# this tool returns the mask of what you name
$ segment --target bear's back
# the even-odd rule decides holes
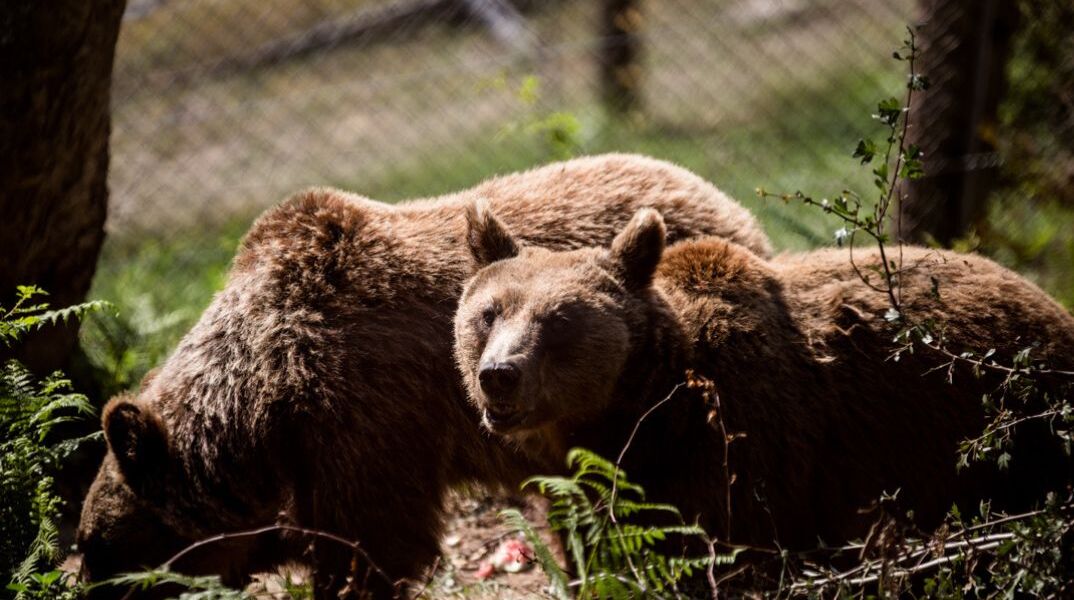
[[[1008,473],[997,473],[990,464],[956,471],[959,442],[979,435],[985,422],[980,395],[997,387],[1000,377],[976,378],[966,367],[953,370],[954,384],[945,380],[951,356],[921,347],[894,360],[899,323],[886,320],[891,298],[863,284],[844,250],[824,250],[762,261],[724,240],[708,239],[669,247],[661,267],[659,286],[677,311],[694,346],[694,368],[716,382],[730,429],[747,435],[735,443],[744,515],[754,501],[746,488],[762,487],[786,544],[811,545],[819,534],[829,541],[862,535],[869,518],[856,512],[886,492],[900,491],[900,500],[914,508],[922,524],[935,524],[955,500],[967,504],[986,495],[1012,507],[1037,499],[1042,488],[1057,488],[1070,478],[1070,466],[1047,431],[1025,431]],[[1074,354],[1074,318],[1027,280],[981,257],[908,247],[892,251],[905,267],[899,299],[906,318],[932,323],[944,332],[944,346],[954,352],[996,349],[995,359],[1008,365],[1019,350],[1038,343],[1033,355],[1055,368],[1069,368]],[[856,251],[854,259],[863,274],[880,259],[875,251]],[[753,541],[766,542],[764,528]]]

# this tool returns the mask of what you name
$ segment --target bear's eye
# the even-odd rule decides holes
[[[561,314],[556,314],[543,319],[541,326],[542,334],[546,343],[554,345],[569,342],[572,337],[576,337],[578,333],[577,329],[569,318]]]
[[[564,333],[570,330],[571,322],[567,316],[558,314],[552,316],[545,321],[545,327],[550,331],[556,333]]]
[[[481,319],[482,324],[486,327],[490,327],[494,324],[497,317],[496,309],[489,307],[482,312]]]

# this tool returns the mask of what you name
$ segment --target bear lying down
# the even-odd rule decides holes
[[[980,434],[984,423],[980,396],[997,384],[955,368],[953,385],[946,381],[947,370],[928,371],[948,360],[927,348],[892,361],[896,326],[883,319],[889,298],[863,285],[842,251],[823,250],[764,261],[737,244],[714,238],[681,242],[664,252],[665,227],[657,211],[641,210],[608,248],[557,252],[520,245],[481,204],[470,211],[471,249],[488,264],[467,283],[456,317],[456,358],[470,396],[488,429],[515,442],[547,470],[561,470],[567,449],[579,445],[616,458],[642,414],[669,395],[691,370],[714,383],[726,432],[745,435],[727,447],[733,483],[727,512],[723,436],[709,420],[712,407],[699,391],[683,387],[643,421],[622,465],[652,500],[677,504],[687,521],[698,517],[708,533],[736,543],[803,549],[862,537],[873,517],[859,511],[888,491],[924,526],[936,526],[953,502],[968,504],[986,496],[999,508],[1023,508],[1070,481],[1071,467],[1045,428],[1026,428],[1016,440],[1008,471],[983,463],[956,470],[958,443]],[[905,247],[902,299],[905,314],[943,324],[947,347],[958,350],[995,348],[997,360],[1006,361],[1029,344],[1040,344],[1032,355],[1056,368],[1069,368],[1074,355],[1074,318],[1030,282],[979,256]],[[863,252],[856,258],[863,271],[879,260],[875,253]]]

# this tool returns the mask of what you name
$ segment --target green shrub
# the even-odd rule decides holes
[[[95,412],[85,396],[72,391],[70,382],[57,372],[39,382],[17,361],[11,360],[0,367],[0,570],[11,582],[6,589],[20,599],[39,598],[58,599],[75,596],[64,575],[54,568],[61,557],[56,523],[62,503],[55,490],[53,477],[62,461],[84,440],[100,436],[99,432],[86,437],[67,438],[57,435],[56,428],[62,424],[91,416]],[[107,307],[107,303],[93,302],[51,311],[46,303],[34,302],[45,292],[33,286],[20,286],[15,304],[10,308],[0,307],[0,341],[9,348],[35,329]]]

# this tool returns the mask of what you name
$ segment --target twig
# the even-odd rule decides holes
[[[898,282],[898,297],[896,297],[894,287],[896,274],[892,273],[887,261],[885,247],[883,240],[883,223],[898,184],[899,173],[904,159],[906,135],[910,120],[908,114],[903,116],[901,133],[889,140],[898,139],[898,145],[895,162],[895,167],[891,172],[892,181],[889,185],[886,194],[878,208],[878,216],[876,220],[878,248],[882,262],[888,286],[887,292],[893,308],[901,314],[901,281]],[[907,28],[910,36],[910,52],[908,57],[910,76],[910,81],[907,86],[905,105],[907,112],[911,105],[915,87],[914,78],[916,74],[915,65],[917,50],[915,43],[915,35],[912,29]],[[899,211],[897,238],[900,255],[900,268],[901,268],[903,244],[901,238],[901,211]],[[892,142],[889,141],[888,150],[885,156],[885,165],[889,159]]]
[[[686,382],[681,382],[674,386],[670,392],[662,399],[649,408],[635,423],[632,431],[616,460],[614,476],[608,509],[610,520],[621,539],[623,534],[615,512],[616,499],[618,490],[618,483],[621,471],[621,464],[627,451],[633,442],[643,421],[658,408],[670,400],[678,389],[687,384]],[[625,556],[628,565],[640,586],[644,584],[644,579],[634,563],[629,551]]]
[[[1003,372],[1012,375],[1020,374],[1029,375],[1056,375],[1064,377],[1074,377],[1074,371],[1042,368],[1024,367],[1009,367],[993,362],[986,362],[954,353],[939,345],[920,341],[921,344],[930,349],[942,353],[953,361],[963,361],[971,365],[979,367]]]
[[[718,600],[719,597],[718,583],[715,577],[714,572],[717,557],[715,549],[716,544],[715,540],[708,539],[707,542],[708,552],[712,562],[707,566],[706,575],[709,584],[712,600]]]
[[[729,461],[730,442],[723,417],[722,407],[718,391],[713,386],[712,390],[719,429],[724,450],[722,464],[725,481],[725,528],[724,537],[729,540],[731,539],[731,519],[732,515],[731,500],[731,491],[732,481],[730,472]]]
[[[975,438],[967,440],[964,443],[968,445],[973,445],[983,441],[993,433],[1005,431],[1023,423],[1040,419],[1044,419],[1060,415],[1061,411],[1054,409],[1018,418],[998,425],[986,427],[985,433]]]
[[[718,586],[724,582],[734,578],[747,570],[751,565],[747,564],[743,564],[738,567],[727,572],[713,582],[709,581],[713,586],[712,590],[714,599],[718,598],[718,594],[717,592]]]
[[[964,549],[980,552],[995,548],[1003,542],[1016,538],[1017,534],[1010,532],[992,533],[969,538],[964,537],[971,532],[987,528],[992,528],[1005,523],[1033,518],[1049,511],[1043,510],[1036,510],[1014,515],[1009,515],[968,527],[948,536],[949,540],[940,545],[945,555],[932,560],[901,568],[887,574],[899,577],[906,577],[959,559],[964,556]],[[841,573],[834,573],[826,577],[814,576],[791,585],[791,590],[814,589],[838,584],[853,585],[864,585],[877,582],[882,574],[868,575],[869,570],[879,566],[878,561],[867,561],[862,564]],[[936,545],[929,540],[920,540],[910,545],[910,547],[892,561],[896,564],[916,558],[923,558],[935,551]],[[863,544],[853,544],[830,549],[835,553],[863,548]],[[1060,512],[1074,509],[1074,503],[1068,503],[1057,508]],[[958,554],[945,554],[954,550],[960,550]]]
[[[350,548],[364,559],[371,569],[381,577],[394,589],[398,590],[398,584],[387,575],[369,556],[357,541],[351,541],[332,533],[283,524],[277,524],[249,530],[218,534],[195,542],[182,549],[158,567],[159,571],[169,571],[175,562],[190,553],[202,547],[224,541],[257,536],[276,531],[284,531],[296,533],[307,536],[329,540]],[[122,598],[122,600],[129,600],[136,589],[132,586]]]
[[[631,433],[616,460],[615,465],[615,476],[613,480],[610,501],[611,506],[614,506],[618,489],[618,482],[621,470],[621,465],[627,451],[633,442],[638,432],[643,421],[656,410],[671,399],[678,389],[686,385],[686,382],[680,382],[674,386],[670,392],[662,399],[649,408],[636,422]],[[612,523],[618,523],[614,511],[610,509]]]
[[[411,597],[415,599],[420,598],[428,588],[434,578],[435,573],[439,566],[442,556],[437,556],[432,566],[428,571],[429,575],[424,580],[420,589],[417,590]]]
[[[812,580],[805,582],[799,582],[792,585],[792,589],[802,589],[819,586],[825,586],[840,582],[853,586],[867,585],[878,581],[883,574],[874,574],[846,580],[842,574],[818,581]],[[886,575],[888,576],[904,577],[925,571],[937,566],[951,563],[964,557],[961,553],[956,555],[944,556],[915,566],[897,570]],[[994,541],[974,548],[978,551],[984,551],[997,548],[1003,541]],[[868,563],[870,567],[875,563]]]

